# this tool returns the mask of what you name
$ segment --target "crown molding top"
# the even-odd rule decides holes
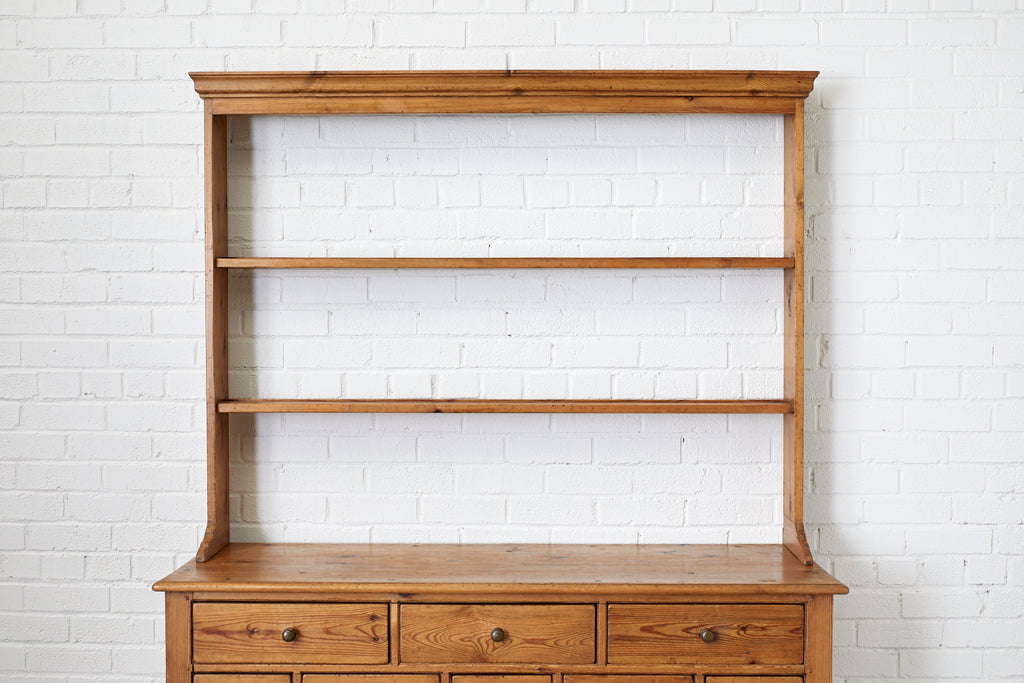
[[[554,70],[496,71],[389,71],[229,72],[191,72],[197,93],[213,108],[213,114],[364,113],[435,113],[628,112],[789,113],[811,92],[817,71],[680,71],[594,70],[564,71]]]

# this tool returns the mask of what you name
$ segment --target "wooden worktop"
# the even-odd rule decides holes
[[[319,590],[331,592],[373,592],[416,593],[472,590],[481,593],[529,592],[538,593],[578,593],[641,590],[653,594],[721,594],[735,591],[765,593],[840,594],[848,590],[816,565],[805,566],[781,545],[595,545],[573,544],[261,544],[231,543],[204,564],[191,561],[153,587],[159,591],[222,591],[251,593]]]

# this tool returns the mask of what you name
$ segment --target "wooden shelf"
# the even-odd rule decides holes
[[[756,593],[843,594],[848,590],[816,565],[805,565],[779,544],[740,545],[468,544],[263,544],[231,543],[205,563],[190,562],[153,586],[157,591],[210,591],[243,593],[305,591],[315,585],[317,592],[382,593],[458,592],[463,593],[605,593],[642,591],[661,595],[724,594],[739,590]]]
[[[660,413],[687,414],[788,414],[793,412],[792,402],[785,400],[501,400],[479,399],[344,399],[338,400],[236,399],[220,401],[217,405],[218,413],[592,413],[615,414]]]
[[[786,257],[568,257],[464,257],[460,258],[374,257],[218,257],[216,261],[217,268],[242,269],[790,269],[794,267],[795,259]]]

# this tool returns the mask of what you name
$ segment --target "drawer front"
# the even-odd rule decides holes
[[[664,675],[564,675],[564,683],[693,683],[693,676]]]
[[[525,675],[512,674],[508,675],[452,675],[452,683],[551,683],[551,676],[547,675]]]
[[[543,663],[582,664],[595,662],[595,607],[591,605],[478,605],[406,604],[401,606],[400,637],[400,659],[408,663]]]
[[[803,683],[803,678],[799,676],[710,676],[705,679],[707,683]]]
[[[616,604],[608,607],[608,660],[610,664],[799,664],[803,662],[804,626],[802,605],[748,605],[744,604],[648,605]]]
[[[386,604],[294,604],[196,603],[193,607],[193,643],[194,661],[201,663],[331,663],[382,664],[388,662],[388,610]]]
[[[437,674],[305,674],[302,678],[302,683],[439,683],[441,677]]]
[[[193,678],[193,683],[291,683],[291,676],[288,674],[196,674]]]

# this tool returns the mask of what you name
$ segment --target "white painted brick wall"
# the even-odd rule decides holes
[[[1016,681],[1024,679],[1024,316],[1024,140],[1024,2],[1020,0],[408,0],[132,0],[4,0],[0,5],[0,661],[2,681],[149,681],[162,679],[162,600],[147,587],[195,552],[204,519],[201,110],[188,70],[511,68],[787,68],[823,71],[807,106],[807,516],[816,558],[852,588],[836,602],[835,681]],[[767,117],[303,117],[233,122],[230,186],[234,253],[412,255],[779,254],[779,124]],[[234,418],[232,514],[238,539],[341,541],[769,541],[778,539],[781,421],[771,416],[286,416]],[[239,396],[770,396],[778,393],[780,281],[774,273],[319,273],[236,275],[232,278],[233,389]]]

